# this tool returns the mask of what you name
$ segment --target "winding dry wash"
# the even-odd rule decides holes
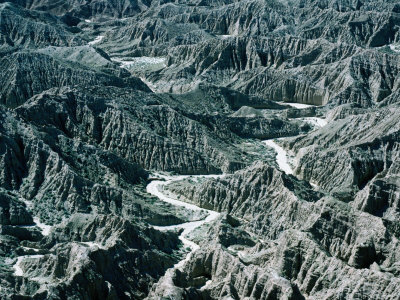
[[[267,140],[263,142],[268,146],[275,150],[277,154],[276,159],[277,165],[278,163],[279,168],[287,174],[293,174],[293,171],[292,166],[289,165],[288,160],[288,156],[287,151],[286,151],[274,141],[272,140]]]
[[[162,190],[162,186],[177,181],[190,177],[201,177],[199,178],[208,177],[219,178],[224,175],[199,175],[197,176],[164,176],[164,181],[154,180],[150,182],[147,186],[147,192],[157,197],[162,201],[187,208],[193,210],[201,210],[205,211],[208,215],[205,219],[197,221],[187,222],[182,224],[167,226],[155,226],[153,227],[161,231],[168,230],[176,230],[183,229],[180,234],[179,238],[182,242],[184,246],[190,247],[192,253],[200,247],[197,244],[187,239],[185,236],[195,229],[205,224],[214,221],[221,214],[215,211],[207,210],[203,209],[195,205],[174,199],[164,194]],[[191,253],[189,253],[185,258],[174,266],[174,268],[178,268],[182,266],[184,262],[189,260]]]
[[[176,230],[183,229],[179,237],[183,244],[191,249],[191,252],[182,260],[174,266],[174,269],[183,267],[185,262],[189,261],[195,250],[199,249],[199,245],[187,239],[186,236],[195,229],[207,223],[209,223],[217,219],[221,215],[218,212],[204,209],[196,205],[181,201],[173,198],[173,195],[167,195],[162,187],[168,185],[174,182],[178,182],[189,178],[193,179],[200,178],[211,178],[218,179],[227,175],[184,175],[168,176],[160,174],[156,174],[155,177],[161,177],[162,180],[153,179],[146,187],[147,192],[157,197],[162,201],[175,205],[184,207],[191,210],[202,210],[207,212],[208,216],[202,220],[167,226],[154,226],[154,228],[162,231],[169,230]],[[287,174],[293,174],[292,166],[288,162],[288,152],[272,140],[267,140],[262,142],[267,146],[272,148],[277,154],[275,159],[280,169]],[[285,104],[301,109],[312,107],[311,105],[287,103]],[[314,124],[320,128],[325,125],[326,121],[321,118],[314,118],[319,120]],[[239,250],[238,254],[239,256],[243,255]]]
[[[276,157],[276,161],[280,169],[287,174],[294,174],[293,167],[289,163],[289,155],[287,151],[279,145],[273,140],[267,140],[263,141],[265,145],[272,148],[276,151],[277,155]],[[327,123],[326,119],[315,117],[308,118],[301,118],[302,121],[311,123],[313,125],[318,129],[324,127]],[[311,107],[315,107],[312,105],[302,104],[288,103],[284,104],[289,105],[299,109],[303,109]],[[281,140],[285,138],[281,138]],[[298,154],[294,155],[295,156]]]
[[[105,300],[273,300],[278,299],[297,300],[336,299],[340,300],[399,299],[400,290],[400,4],[393,0],[273,0],[138,1],[134,0],[30,0],[0,1],[0,299]]]

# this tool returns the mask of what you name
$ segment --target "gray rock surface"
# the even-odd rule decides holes
[[[0,52],[7,52],[17,48],[40,48],[46,46],[72,46],[81,44],[83,41],[71,32],[69,28],[60,20],[56,17],[48,13],[24,9],[9,2],[4,3],[0,3],[1,30],[0,39]]]
[[[344,199],[350,199],[359,190],[364,188],[375,177],[384,177],[393,164],[395,169],[399,148],[399,109],[396,104],[385,108],[368,111],[362,114],[351,115],[342,119],[330,122],[327,126],[307,136],[302,136],[287,141],[288,147],[299,153],[297,172],[301,178],[314,182],[324,189]]]
[[[0,62],[4,71],[0,74],[3,84],[1,90],[1,103],[9,107],[15,107],[24,103],[26,100],[34,95],[55,87],[61,88],[66,86],[83,85],[90,86],[97,85],[122,87],[134,87],[141,90],[149,91],[149,89],[139,78],[131,77],[117,76],[101,72],[96,72],[83,66],[81,67],[75,63],[67,61],[63,61],[39,52],[28,52],[22,51],[2,58]]]
[[[20,263],[23,274],[19,281],[16,292],[34,298],[45,299],[71,298],[88,299],[100,298],[107,299],[119,299],[142,298],[148,291],[150,285],[178,260],[180,255],[177,249],[178,241],[176,234],[168,233],[163,233],[136,223],[132,223],[119,217],[110,215],[90,215],[76,214],[56,227],[52,234],[37,243],[30,243],[29,246],[39,250],[40,255],[23,257]],[[12,297],[11,293],[7,296]]]
[[[182,0],[178,1],[116,0],[0,0],[0,299],[110,299],[213,299],[217,300],[294,299],[399,299],[400,291],[400,76],[400,4],[393,0],[273,0]]]
[[[320,7],[310,3],[278,1],[267,3],[256,1],[233,2],[221,7],[211,2],[192,5],[177,5],[170,3],[156,3],[147,10],[144,17],[139,15],[120,27],[119,31],[108,34],[100,46],[113,53],[122,53],[134,56],[164,56],[167,60],[167,67],[157,73],[142,74],[157,86],[157,90],[181,93],[192,90],[200,82],[207,82],[232,88],[248,94],[257,95],[271,100],[299,102],[319,105],[333,102],[338,104],[355,103],[368,107],[393,96],[397,91],[398,53],[388,46],[398,41],[398,27],[397,4],[385,2],[379,5],[369,2],[361,3],[351,10],[333,9],[325,4]],[[347,7],[349,3],[339,3],[337,7]]]
[[[199,185],[175,184],[168,189],[182,195],[180,199],[190,199],[201,206],[227,212],[238,218],[237,222],[221,221],[223,225],[215,224],[194,233],[193,239],[199,241],[202,249],[183,268],[183,274],[178,270],[174,273],[168,273],[153,289],[150,299],[156,299],[170,294],[171,290],[181,299],[193,295],[194,299],[211,298],[224,299],[229,296],[234,299],[278,297],[291,299],[306,298],[315,299],[335,297],[344,299],[373,294],[378,298],[396,298],[398,279],[397,258],[385,254],[399,247],[396,235],[387,221],[354,208],[352,205],[310,190],[307,184],[299,182],[292,176],[286,176],[278,171],[261,165],[257,165],[224,179],[211,179]],[[241,235],[236,232],[238,228],[254,238],[257,243],[237,239]],[[165,282],[169,280],[167,276],[172,276],[174,287],[167,290]],[[205,277],[203,284],[196,284],[200,277]],[[204,286],[207,280],[212,282]]]
[[[30,225],[34,223],[32,217],[27,210],[25,204],[21,201],[13,194],[5,190],[1,189],[0,192],[0,225]]]

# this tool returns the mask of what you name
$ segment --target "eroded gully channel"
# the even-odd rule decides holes
[[[158,174],[154,174],[161,179],[151,181],[147,186],[147,192],[159,198],[159,200],[175,205],[184,207],[188,209],[205,211],[209,214],[204,220],[184,223],[183,224],[168,226],[154,226],[154,228],[162,231],[183,229],[179,237],[184,246],[190,247],[191,251],[187,254],[185,258],[176,264],[173,268],[174,269],[182,267],[186,261],[188,261],[193,254],[199,247],[197,244],[187,239],[186,236],[198,227],[217,219],[220,213],[214,211],[203,209],[193,204],[190,204],[167,196],[163,191],[163,187],[175,181],[179,181],[189,177],[194,179],[197,178],[220,178],[226,175],[187,175],[169,176]],[[293,169],[289,162],[289,157],[287,151],[274,141],[274,139],[262,141],[265,145],[274,149],[277,154],[275,159],[279,168],[287,174],[293,174]],[[308,122],[318,127],[316,128],[325,126],[328,123],[322,118],[313,117],[311,118],[303,118],[303,121]],[[299,109],[309,108],[311,105],[292,103],[284,103]]]
[[[179,237],[183,244],[185,246],[190,248],[190,252],[185,256],[185,258],[178,262],[172,269],[176,269],[182,267],[186,261],[190,259],[193,254],[200,246],[186,238],[188,234],[197,228],[218,218],[220,213],[213,211],[204,209],[192,204],[177,200],[166,195],[163,191],[163,186],[167,185],[175,181],[179,181],[189,177],[194,179],[199,178],[219,178],[226,175],[185,175],[171,176],[159,174],[153,174],[160,179],[153,180],[147,185],[146,189],[148,193],[156,197],[160,200],[177,206],[181,206],[193,210],[201,210],[207,212],[208,215],[205,219],[171,226],[152,226],[156,229],[161,231],[176,230],[182,230]],[[275,159],[279,168],[287,174],[293,174],[293,169],[289,162],[287,151],[277,144],[274,139],[262,141],[265,145],[274,149],[277,154]],[[24,276],[24,272],[19,264],[26,258],[31,258],[29,259],[39,258],[44,255],[26,255],[17,257],[17,260],[13,267],[14,269],[14,274],[18,276]],[[310,123],[318,127],[322,127],[327,124],[324,119],[315,117],[301,119],[304,121]],[[52,227],[52,226],[41,223],[38,218],[34,218],[35,224],[41,231],[43,235],[48,235]],[[286,103],[284,104],[289,105],[298,109],[304,109],[310,107],[311,105],[292,103]],[[93,45],[100,42],[103,36],[99,36],[92,42],[88,45]],[[28,207],[32,203],[26,203]]]

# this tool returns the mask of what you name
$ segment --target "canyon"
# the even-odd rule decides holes
[[[400,295],[400,4],[391,0],[292,0],[184,0],[180,1],[116,0],[26,0],[0,1],[0,299],[127,299],[170,300],[337,299],[399,299]]]

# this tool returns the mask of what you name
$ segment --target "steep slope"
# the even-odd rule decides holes
[[[399,247],[397,238],[398,234],[387,221],[355,209],[351,205],[311,190],[309,185],[264,165],[259,164],[222,179],[210,179],[200,184],[185,182],[167,186],[168,190],[181,196],[181,200],[189,200],[203,207],[227,212],[236,217],[237,221],[228,219],[220,225],[215,224],[202,229],[193,234],[192,238],[202,243],[204,248],[182,268],[183,273],[167,274],[153,289],[150,299],[175,294],[179,300],[188,297],[195,299],[206,297],[213,299],[222,299],[229,296],[236,300],[250,297],[265,299],[269,297],[282,297],[290,299],[298,299],[304,297],[312,299],[335,297],[346,299],[351,296],[345,291],[350,288],[353,296],[374,294],[378,298],[396,298],[398,280],[396,276],[398,269],[395,257],[387,254]],[[174,287],[166,288],[171,276]],[[247,234],[247,240],[238,238]]]
[[[231,87],[245,93],[259,96],[278,101],[286,101],[321,105],[330,102],[337,104],[356,103],[369,107],[393,94],[398,88],[398,52],[393,50],[399,38],[398,29],[399,21],[397,4],[384,1],[380,4],[360,2],[347,10],[348,3],[329,4],[322,2],[317,6],[308,2],[296,1],[288,3],[278,1],[266,2],[255,1],[239,1],[220,6],[211,1],[181,5],[169,3],[154,4],[148,11],[114,27],[105,37],[100,46],[112,53],[134,56],[151,56],[166,57],[167,67],[153,74],[140,74],[157,86],[157,90],[181,93],[192,90],[200,81]]]
[[[0,78],[3,83],[1,90],[1,103],[9,107],[16,107],[34,95],[51,88],[57,87],[58,88],[71,85],[84,85],[91,86],[96,85],[124,87],[130,87],[146,91],[150,91],[146,85],[139,79],[134,77],[119,76],[96,71],[72,62],[60,60],[46,54],[35,52],[27,52],[17,52],[1,59],[0,62],[5,71],[0,74]]]
[[[82,93],[79,88],[61,91],[53,90],[32,98],[26,103],[18,108],[17,112],[27,121],[41,127],[50,127],[45,131],[51,131],[55,127],[70,138],[76,138],[93,143],[105,150],[110,151],[127,160],[148,169],[175,171],[188,174],[195,173],[230,172],[240,168],[251,161],[235,143],[240,138],[234,134],[240,133],[241,129],[226,127],[227,122],[235,123],[237,118],[199,116],[188,114],[184,114],[163,103],[165,97],[130,89],[125,89],[96,87],[87,89]],[[275,125],[265,126],[259,129],[260,134],[269,134],[275,137],[285,135],[279,127],[287,122],[287,131],[297,133],[303,128],[309,131],[309,127],[291,121],[275,119]],[[248,130],[254,130],[258,125],[267,123],[264,119],[256,118],[260,123],[246,125]],[[171,103],[171,99],[167,97],[167,102]]]
[[[78,0],[56,1],[56,2],[48,0],[18,0],[17,4],[32,10],[45,11],[58,16],[64,16],[68,18],[76,18],[89,19],[93,18],[97,19],[106,18],[119,18],[132,16],[146,9],[150,5],[150,1],[124,0],[114,0],[110,1],[100,0],[83,0],[85,1]]]
[[[8,2],[0,0],[0,299],[175,299],[223,300],[288,299],[398,299],[400,292],[400,106],[400,6],[397,0],[182,0],[178,1],[116,0],[20,0]]]
[[[0,293],[8,298],[17,297],[28,297],[44,299],[77,297],[81,299],[142,299],[147,293],[152,282],[163,274],[167,268],[172,266],[179,256],[177,246],[179,242],[175,234],[169,233],[162,233],[139,224],[127,221],[116,216],[76,214],[57,227],[53,233],[40,242],[36,243],[28,243],[30,248],[41,254],[32,255],[25,253],[18,257],[17,268],[22,274],[14,282],[9,280],[9,276],[4,279],[8,284]],[[150,262],[153,266],[149,267]]]
[[[24,9],[9,2],[5,3],[0,3],[0,52],[5,52],[10,51],[16,48],[39,48],[46,45],[59,46],[70,46],[82,44],[83,42],[80,38],[73,34],[67,26],[56,17],[48,13],[28,10]]]
[[[330,123],[325,127],[307,136],[302,136],[288,141],[287,145],[295,152],[299,152],[297,172],[302,178],[314,182],[323,188],[345,199],[354,196],[355,192],[365,187],[372,178],[384,176],[396,161],[400,139],[399,132],[399,108],[396,104],[385,108],[373,110],[353,116],[349,116]]]

